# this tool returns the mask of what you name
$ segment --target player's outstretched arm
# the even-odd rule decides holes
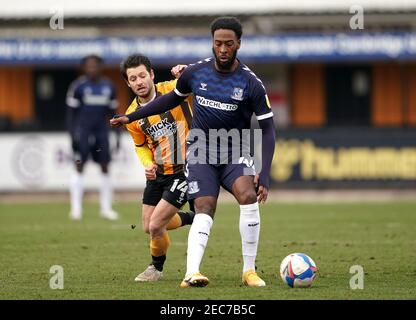
[[[118,127],[122,125],[130,123],[134,121],[154,115],[160,114],[172,109],[180,104],[187,97],[179,96],[173,91],[169,93],[158,97],[154,100],[144,107],[140,108],[134,112],[123,116],[117,116],[109,121],[112,127]]]
[[[259,187],[258,190],[258,202],[263,203],[267,200],[269,186],[270,180],[270,171],[274,153],[275,147],[275,138],[276,134],[275,129],[273,118],[267,118],[259,121],[260,128],[262,129],[262,168],[257,182]]]

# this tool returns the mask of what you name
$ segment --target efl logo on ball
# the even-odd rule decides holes
[[[317,268],[315,263],[310,257],[303,253],[293,253],[284,258],[280,266],[280,273],[282,280],[292,288],[306,288],[311,286],[316,277],[317,273]]]

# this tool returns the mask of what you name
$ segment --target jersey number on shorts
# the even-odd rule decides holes
[[[171,188],[170,189],[171,192],[174,192],[175,190],[176,189],[182,192],[182,193],[186,193],[186,192],[188,188],[186,180],[179,184],[180,179],[175,179]]]

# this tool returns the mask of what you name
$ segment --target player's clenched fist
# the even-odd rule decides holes
[[[157,165],[156,164],[152,164],[152,165],[145,168],[145,175],[147,180],[155,180],[156,178]]]
[[[187,66],[188,65],[177,65],[171,69],[171,74],[177,79],[179,78]]]
[[[128,117],[124,116],[115,116],[111,119],[110,120],[110,126],[116,128],[129,123],[129,121]]]

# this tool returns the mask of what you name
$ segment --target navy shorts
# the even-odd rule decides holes
[[[237,178],[241,176],[254,176],[256,173],[253,165],[246,162],[241,163],[218,164],[186,163],[185,166],[185,176],[187,177],[188,185],[188,199],[191,200],[199,197],[206,196],[218,197],[221,186],[232,194],[232,187]]]
[[[72,136],[72,147],[74,154],[75,160],[80,161],[83,163],[87,162],[90,156],[94,162],[102,164],[109,163],[111,159],[109,143],[109,134],[107,129],[102,129],[94,130],[86,128],[83,128],[76,130]]]

